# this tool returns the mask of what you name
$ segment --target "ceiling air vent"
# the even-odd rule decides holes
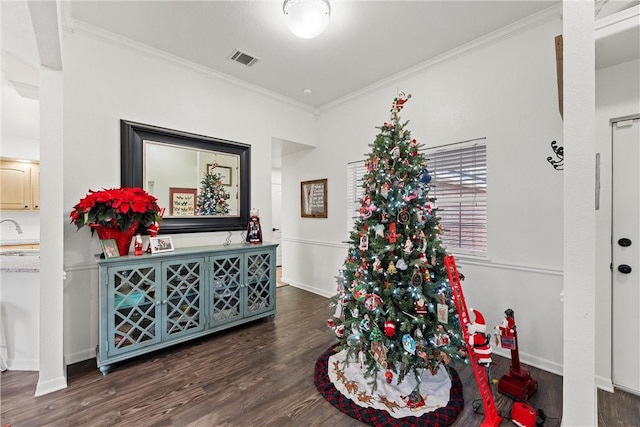
[[[231,54],[229,58],[234,61],[250,67],[254,65],[259,59],[259,58],[245,52],[235,49]]]

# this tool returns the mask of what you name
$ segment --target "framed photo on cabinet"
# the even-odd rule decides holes
[[[151,253],[158,253],[174,251],[174,247],[170,236],[163,236],[161,237],[150,237]]]
[[[103,240],[100,240],[100,242],[103,252],[105,258],[108,259],[112,258],[116,258],[120,256],[119,251],[116,240],[112,239],[107,239]]]

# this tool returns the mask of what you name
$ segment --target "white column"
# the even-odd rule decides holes
[[[35,395],[42,395],[67,387],[66,368],[64,360],[63,285],[63,227],[67,219],[64,214],[63,199],[63,84],[62,71],[41,67],[40,72],[40,115],[41,119],[40,158],[41,183],[40,188],[40,249],[41,255],[40,278],[40,364],[39,377]]]
[[[595,312],[596,266],[595,200],[595,81],[594,2],[587,0],[563,0],[564,134],[564,292],[563,414],[562,421],[563,426],[597,426],[597,414],[595,376]]]

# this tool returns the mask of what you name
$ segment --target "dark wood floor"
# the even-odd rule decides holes
[[[6,371],[1,374],[1,410],[0,425],[25,426],[92,426],[96,425],[123,426],[359,426],[363,424],[343,414],[324,400],[314,387],[313,374],[316,358],[335,341],[325,326],[329,311],[327,299],[291,286],[277,288],[278,313],[274,321],[265,319],[193,342],[160,351],[113,366],[111,373],[104,377],[96,367],[93,360],[70,366],[68,370],[68,388],[40,397],[33,397],[37,381],[37,372]],[[549,418],[545,426],[552,427],[559,425],[562,408],[562,380],[559,376],[535,369],[530,370],[540,384],[530,403],[543,409]],[[473,402],[479,395],[470,366],[456,365],[464,386],[465,408],[454,425],[463,427],[480,425],[484,416],[473,411]],[[491,375],[497,378],[508,369],[509,360],[496,356],[496,364]],[[509,414],[513,400],[497,394],[496,405],[502,413]],[[504,420],[501,426],[513,426],[511,422]]]

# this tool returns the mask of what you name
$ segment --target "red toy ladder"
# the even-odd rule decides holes
[[[484,368],[484,367],[478,364],[473,351],[473,348],[469,342],[469,335],[466,326],[471,323],[458,272],[453,255],[449,255],[444,257],[444,262],[448,275],[453,294],[453,298],[456,306],[464,339],[479,390],[481,395],[485,417],[480,427],[495,427],[500,425],[502,419],[498,414],[493,397]]]

